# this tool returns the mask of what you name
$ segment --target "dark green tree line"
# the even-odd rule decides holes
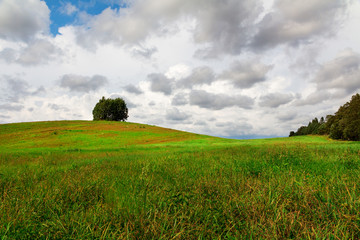
[[[317,118],[316,118],[311,121],[307,126],[302,126],[295,132],[291,131],[289,136],[295,136],[313,134],[326,134],[330,136],[330,138],[335,139],[358,141],[360,140],[360,94],[355,94],[350,101],[341,106],[337,112],[333,115],[327,115],[326,120],[322,117],[319,122]]]

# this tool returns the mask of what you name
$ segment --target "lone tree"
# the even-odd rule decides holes
[[[123,121],[127,120],[128,116],[128,109],[125,102],[122,98],[111,99],[107,99],[103,96],[95,106],[93,110],[93,120],[98,120],[119,121]]]

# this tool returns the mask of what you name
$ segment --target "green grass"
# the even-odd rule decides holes
[[[321,136],[304,136],[300,137],[252,140],[230,140],[188,133],[133,123],[70,121],[0,124],[0,239],[184,239],[360,239],[360,142],[333,141]]]

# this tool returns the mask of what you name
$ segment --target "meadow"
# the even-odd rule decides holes
[[[335,141],[323,136],[302,136],[287,138],[248,140],[235,140],[218,138],[139,124],[123,122],[77,121],[55,121],[0,125],[0,239],[292,239],[360,239],[360,142]]]

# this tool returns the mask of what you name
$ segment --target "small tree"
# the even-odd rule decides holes
[[[119,121],[123,121],[127,120],[128,116],[128,109],[125,102],[122,98],[111,99],[107,99],[103,96],[95,106],[93,110],[93,120],[98,120]]]

